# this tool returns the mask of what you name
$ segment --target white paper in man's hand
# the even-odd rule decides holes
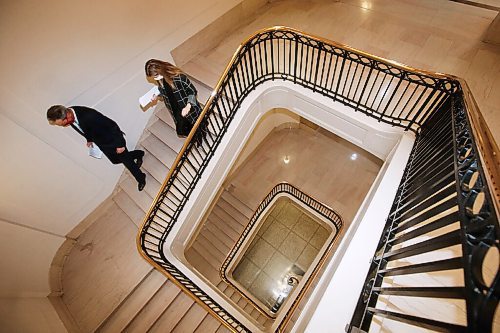
[[[97,145],[93,144],[91,145],[93,146],[89,147],[89,156],[99,159],[101,159],[103,155],[103,153],[99,148]]]
[[[145,107],[152,102],[153,98],[154,95],[159,96],[160,94],[160,90],[159,92],[158,86],[154,86],[153,88],[149,90],[146,94],[139,98],[139,102],[142,108],[143,107],[144,108]]]

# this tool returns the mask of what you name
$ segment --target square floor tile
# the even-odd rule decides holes
[[[283,242],[278,250],[286,257],[293,262],[295,262],[305,248],[308,243],[295,233],[291,232]]]
[[[331,233],[325,228],[321,226],[316,230],[316,231],[309,242],[312,246],[319,250],[319,248],[320,250],[330,235]]]
[[[280,213],[276,218],[277,220],[285,226],[290,229],[292,229],[294,225],[298,222],[299,217],[303,214],[301,210],[291,203],[287,203],[283,208]]]
[[[301,237],[305,240],[308,241],[310,240],[320,225],[315,221],[305,214],[302,214],[299,218],[298,222],[295,224],[292,230]]]
[[[282,198],[278,198],[274,204],[274,206],[272,209],[270,213],[271,216],[276,217],[278,216],[283,208],[284,207],[288,204],[290,200],[284,197],[280,197]]]
[[[259,238],[251,249],[245,253],[243,257],[251,261],[260,269],[264,267],[271,258],[271,257],[276,250],[267,242],[263,238]]]
[[[288,234],[289,233],[289,229],[274,220],[274,222],[273,223],[269,225],[268,229],[262,234],[262,238],[272,245],[275,249],[278,249]]]
[[[239,263],[235,269],[232,274],[233,278],[246,288],[248,288],[254,281],[257,276],[260,272],[260,269],[253,263],[247,259],[243,258],[243,260]]]
[[[264,272],[270,276],[273,280],[277,281],[281,281],[285,275],[286,275],[293,265],[293,263],[282,254],[278,252],[275,252],[264,268]]]
[[[318,250],[308,244],[302,253],[299,257],[297,261],[297,265],[303,269],[305,271],[307,271],[311,264],[314,260],[318,254]]]
[[[257,276],[254,281],[248,289],[251,295],[252,295],[258,299],[263,303],[267,305],[270,299],[272,299],[274,295],[273,291],[276,285],[276,283],[273,279],[263,272],[261,271]]]
[[[270,215],[268,215],[265,219],[264,221],[260,222],[261,226],[260,224],[257,234],[261,237],[263,233],[265,233],[271,224],[275,223],[275,219]]]

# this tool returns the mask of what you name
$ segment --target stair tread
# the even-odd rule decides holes
[[[261,199],[251,197],[244,188],[244,185],[241,185],[237,182],[233,181],[232,186],[232,192],[231,194],[243,203],[249,207],[255,207],[256,210],[261,201]]]
[[[174,328],[172,332],[176,333],[193,332],[208,314],[208,312],[195,302],[194,302],[188,311],[184,315]]]
[[[215,284],[219,283],[221,279],[218,271],[211,266],[206,264],[206,261],[196,249],[191,247],[185,252],[185,256],[189,263],[191,263],[195,269],[196,269],[206,278],[212,283]]]
[[[148,137],[141,142],[142,146],[143,146],[161,162],[168,168],[170,168],[174,162],[177,156],[176,152],[166,145],[159,139],[154,135],[150,134]]]
[[[139,227],[141,225],[145,215],[144,211],[140,208],[134,200],[121,188],[113,197],[113,201],[119,206],[132,221],[136,225]]]
[[[200,235],[203,235],[206,239],[210,239],[210,240],[217,249],[222,253],[226,255],[229,253],[232,247],[231,244],[233,243],[227,243],[228,238],[224,233],[216,232],[215,233],[212,231],[215,227],[211,225],[209,226],[207,225],[202,228]]]
[[[219,198],[217,205],[227,213],[244,228],[249,224],[250,218],[246,216],[233,206],[229,203],[223,198]]]
[[[186,294],[184,292],[180,292],[158,319],[151,328],[149,332],[153,333],[156,332],[171,332],[177,323],[179,319],[183,317],[185,313],[189,310],[194,301]]]
[[[119,185],[129,196],[144,212],[148,212],[151,204],[153,202],[153,198],[145,191],[138,191],[137,187],[137,183],[134,178],[128,177],[122,181]]]
[[[231,333],[231,329],[230,331],[228,328],[221,324],[221,325],[216,332],[217,333]]]
[[[175,129],[170,126],[166,123],[160,119],[158,119],[147,129],[152,133],[164,143],[177,153],[180,151],[184,143],[184,139],[177,136]]]
[[[217,83],[220,73],[216,73],[212,71],[209,64],[205,64],[201,61],[192,60],[182,66],[182,70],[190,76],[210,87],[215,87]]]
[[[219,273],[219,269],[210,264],[207,264],[208,260],[199,253],[204,250],[192,246],[186,253],[186,257],[191,264],[213,284],[217,286],[217,287],[224,295],[252,317],[256,320],[260,312],[256,311],[253,305],[249,302],[225,282],[221,280]]]
[[[156,110],[155,115],[172,128],[175,129],[175,123],[172,116],[170,112],[165,105],[161,102],[162,104],[158,106],[157,106]]]
[[[240,235],[238,232],[228,226],[224,220],[220,218],[215,214],[211,213],[207,219],[207,223],[213,224],[214,225],[221,231],[225,234],[232,240],[233,244],[239,239]]]
[[[155,198],[161,186],[161,183],[156,180],[149,172],[145,172],[146,174],[146,185],[143,191],[147,192],[151,198]]]
[[[124,329],[133,317],[138,314],[141,310],[165,282],[166,278],[159,272],[153,269],[151,272],[127,298],[113,313],[98,331],[103,333],[110,332],[119,332]]]
[[[210,314],[208,314],[200,323],[196,329],[195,328],[194,333],[215,333],[220,326],[221,325],[220,321]]]
[[[210,97],[213,90],[213,89],[202,82],[193,77],[190,77],[190,79],[197,91],[197,97],[198,101],[204,105],[205,105],[208,100]]]
[[[213,239],[209,238],[202,234],[201,235],[200,233],[196,239],[208,252],[216,258],[221,260],[222,263],[229,252],[225,252],[222,248],[217,247],[215,243],[214,244]]]
[[[232,216],[217,204],[218,205],[215,205],[212,211],[212,214],[214,214],[219,218],[225,222],[225,224],[237,233],[239,237],[244,229],[244,226],[241,224]]]
[[[144,158],[143,160],[143,164],[142,168],[150,173],[158,182],[162,183],[167,175],[169,170],[166,166],[153,155],[149,153],[146,153]]]
[[[124,331],[127,332],[145,332],[149,330],[151,326],[155,323],[162,314],[171,304],[181,292],[180,288],[175,285],[172,281],[168,280],[166,282],[157,292],[128,325]]]
[[[210,221],[206,221],[204,227],[207,231],[214,235],[217,235],[217,239],[223,243],[227,248],[231,249],[234,247],[235,243],[233,239],[227,235],[225,234],[224,230],[219,229],[218,226]]]
[[[250,220],[254,213],[254,212],[251,208],[241,201],[230,192],[226,190],[222,192],[222,198],[229,203]]]
[[[192,248],[194,248],[207,262],[210,265],[216,270],[220,268],[223,259],[219,259],[223,256],[217,256],[211,253],[209,249],[208,249],[206,245],[199,241],[192,243]]]

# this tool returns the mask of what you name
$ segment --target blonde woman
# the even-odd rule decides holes
[[[193,126],[197,120],[203,109],[197,99],[197,90],[189,79],[179,68],[172,64],[160,60],[152,59],[147,61],[145,68],[146,76],[153,79],[157,84],[160,92],[160,96],[154,96],[154,100],[161,97],[170,111],[175,123],[178,136],[185,137],[189,134]],[[201,124],[200,129],[194,138],[199,146],[206,132],[206,122]]]

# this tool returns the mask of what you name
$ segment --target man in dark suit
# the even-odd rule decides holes
[[[142,191],[146,184],[146,175],[140,169],[145,151],[140,150],[136,150],[129,152],[126,147],[126,142],[122,132],[116,122],[94,109],[82,106],[78,106],[66,107],[62,105],[54,105],[47,110],[47,117],[49,124],[64,127],[70,126],[80,134],[86,138],[88,148],[95,143],[113,164],[123,163],[132,174],[138,183],[138,190]]]

